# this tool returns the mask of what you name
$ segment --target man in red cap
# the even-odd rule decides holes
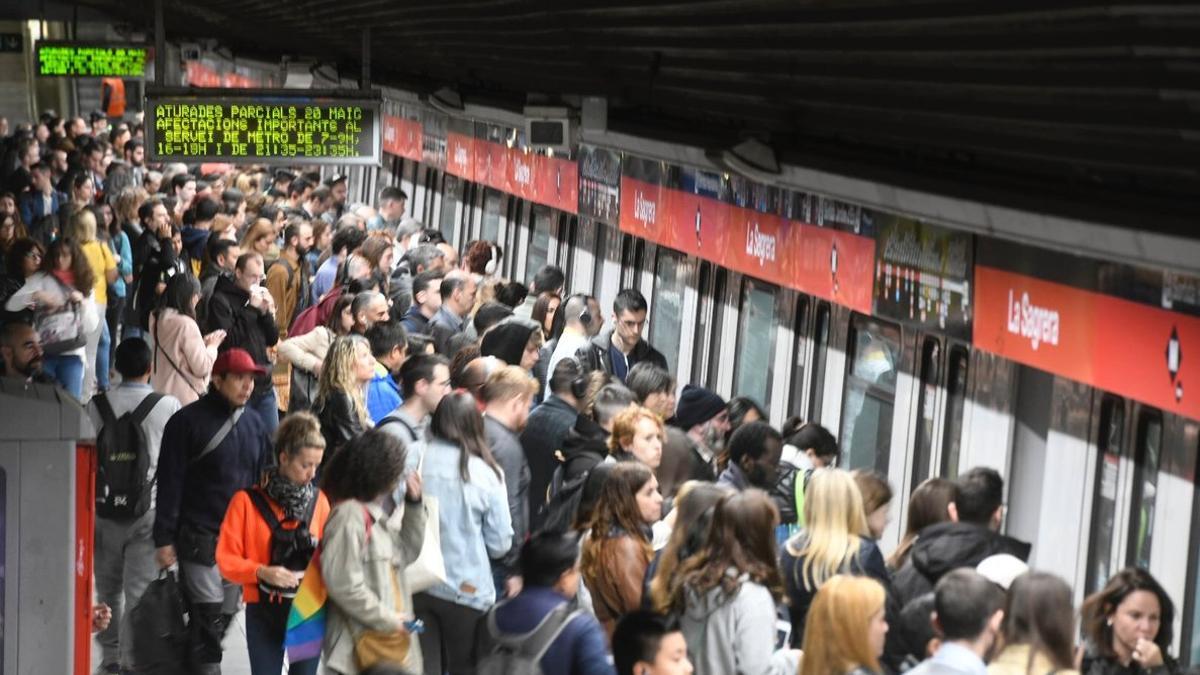
[[[246,405],[254,391],[255,377],[266,373],[246,350],[234,347],[220,354],[213,366],[211,390],[197,401],[180,409],[165,425],[157,473],[157,508],[153,529],[157,563],[163,569],[178,563],[182,588],[191,608],[189,623],[189,658],[194,674],[220,674],[221,640],[238,606],[240,587],[223,581],[215,562],[216,538],[229,501],[236,492],[256,484],[272,455],[271,434],[266,423],[252,407]]]

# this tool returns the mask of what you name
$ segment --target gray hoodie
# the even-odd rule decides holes
[[[719,586],[710,590],[702,596],[691,589],[687,591],[685,608],[680,620],[696,675],[793,675],[798,672],[799,662],[794,651],[786,649],[775,651],[776,621],[776,606],[768,589],[742,575],[739,588],[732,597],[727,597]]]

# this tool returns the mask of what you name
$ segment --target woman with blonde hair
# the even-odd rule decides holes
[[[781,561],[789,603],[792,625],[792,645],[798,648],[805,638],[806,620],[814,595],[829,579],[839,574],[870,575],[884,584],[889,583],[889,576],[881,553],[870,534],[864,512],[862,495],[853,476],[847,471],[828,468],[815,471],[807,489],[804,507],[806,528],[786,543]]]
[[[93,285],[92,301],[99,317],[106,317],[108,299],[108,286],[119,278],[117,261],[108,245],[98,238],[98,224],[95,212],[89,208],[81,208],[70,218],[65,237],[75,241],[92,271]],[[90,397],[93,384],[101,391],[106,391],[110,385],[109,374],[111,339],[107,322],[102,318],[97,328],[89,334],[86,350],[83,390],[85,399]]]
[[[318,381],[318,391],[314,405],[327,446],[326,461],[337,453],[343,445],[372,427],[365,400],[366,385],[373,379],[375,361],[370,348],[370,344],[363,336],[349,335],[336,338],[331,345],[325,358]]]
[[[610,457],[617,461],[637,461],[656,471],[661,463],[665,431],[662,420],[654,413],[647,408],[635,404],[613,418],[612,431],[609,440]]]
[[[885,619],[886,591],[880,583],[872,579],[847,575],[834,575],[817,592],[810,611],[809,628],[803,642],[803,656],[800,675],[873,675],[883,672],[878,659],[884,647],[888,625]]]

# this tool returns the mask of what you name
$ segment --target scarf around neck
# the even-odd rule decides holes
[[[291,520],[302,521],[305,516],[310,503],[316,496],[316,490],[311,482],[303,485],[297,485],[281,475],[277,466],[269,470],[263,489],[266,495],[282,507],[286,518]]]

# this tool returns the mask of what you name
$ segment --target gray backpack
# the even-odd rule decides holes
[[[486,626],[493,645],[492,651],[477,664],[476,675],[544,675],[540,665],[540,660],[562,631],[583,610],[571,608],[571,603],[565,603],[551,611],[534,630],[524,634],[504,635],[496,625],[495,610],[504,605],[507,600],[492,608],[486,616]]]

